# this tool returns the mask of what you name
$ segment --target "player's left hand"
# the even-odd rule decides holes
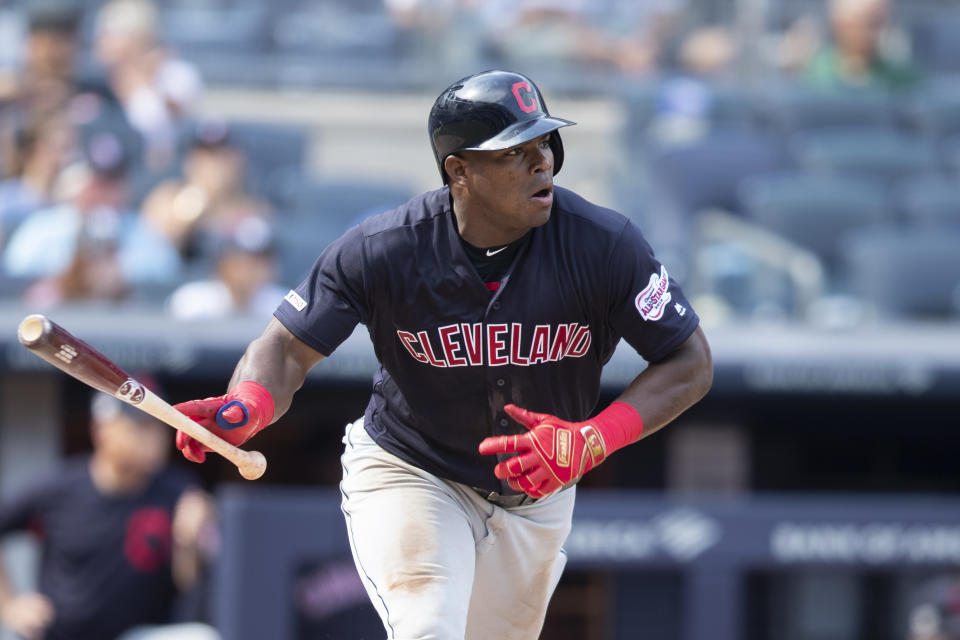
[[[591,422],[568,422],[549,414],[531,412],[508,403],[504,408],[508,415],[528,429],[527,434],[508,436],[488,437],[479,444],[479,452],[485,455],[505,453],[515,453],[519,454],[496,465],[494,472],[498,478],[505,479],[510,487],[536,498],[544,497],[579,479],[585,473],[602,462],[607,454],[602,436]]]

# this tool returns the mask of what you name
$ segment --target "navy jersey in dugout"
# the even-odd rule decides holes
[[[517,493],[494,476],[495,457],[479,455],[476,447],[484,437],[525,432],[502,409],[508,403],[575,422],[591,416],[599,397],[601,371],[622,337],[647,361],[656,362],[683,343],[697,327],[699,318],[635,225],[619,213],[595,205],[568,190],[556,186],[551,217],[545,225],[532,229],[494,293],[489,290],[468,258],[458,233],[447,187],[418,196],[394,210],[368,218],[326,248],[307,277],[279,306],[274,316],[299,339],[328,357],[360,322],[367,326],[380,366],[365,415],[365,428],[380,446],[408,462],[443,478],[503,493]]]

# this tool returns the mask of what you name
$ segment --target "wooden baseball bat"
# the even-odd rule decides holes
[[[240,449],[207,430],[174,408],[124,371],[104,355],[43,315],[33,314],[23,319],[18,328],[18,340],[33,353],[74,378],[96,389],[134,406],[197,440],[233,463],[244,478],[251,480],[261,477],[266,469],[266,458],[259,452]]]

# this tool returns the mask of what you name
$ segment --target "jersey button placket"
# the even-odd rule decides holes
[[[508,432],[511,422],[503,411],[503,407],[509,400],[509,381],[500,367],[490,367],[488,364],[486,368],[490,402],[496,413],[495,421],[498,432],[502,434]],[[499,299],[503,292],[499,291],[495,295],[495,297],[489,304],[485,318],[485,323],[497,322],[491,316],[502,308],[502,304]]]

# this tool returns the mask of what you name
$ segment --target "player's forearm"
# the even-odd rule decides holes
[[[209,550],[209,544],[203,544],[215,530],[215,509],[212,497],[201,489],[191,488],[184,492],[178,501],[174,511],[172,526],[172,543],[171,563],[174,582],[179,589],[187,590],[195,586],[204,568]]]
[[[7,575],[6,568],[2,557],[0,557],[0,610],[2,610],[14,597],[16,595],[12,585]],[[0,555],[2,555],[2,547],[0,547]]]
[[[274,403],[274,421],[284,414],[290,407],[294,393],[301,387],[310,369],[324,357],[309,347],[294,336],[274,318],[260,337],[251,342],[236,368],[230,382],[230,389],[243,380],[251,380],[260,384],[268,390],[273,397]]]
[[[643,419],[643,431],[641,438],[650,435],[669,423],[705,396],[713,382],[713,367],[709,345],[702,331],[699,327],[681,346],[662,361],[652,364],[637,377],[617,399],[634,407]]]

